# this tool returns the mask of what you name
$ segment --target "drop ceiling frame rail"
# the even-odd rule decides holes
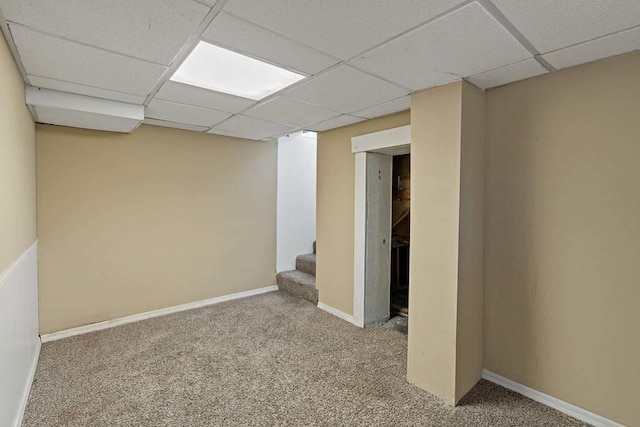
[[[361,69],[357,64],[353,64],[354,60],[403,37],[474,3],[478,5],[490,16],[547,71],[552,72],[557,70],[543,57],[540,52],[491,0],[469,0],[463,1],[436,15],[407,29],[342,61],[334,55],[284,35],[272,29],[250,21],[224,9],[229,0],[219,0],[212,4],[204,0],[191,0],[210,9],[173,58],[169,65],[143,59],[139,57],[99,47],[79,41],[48,33],[26,25],[7,20],[0,9],[0,29],[3,33],[20,72],[27,85],[31,84],[27,71],[20,57],[10,29],[9,24],[23,27],[53,37],[159,66],[165,67],[165,70],[143,102],[143,106],[148,106],[150,102],[201,40],[208,40],[203,34],[221,12],[292,42],[332,58],[338,62],[312,75],[303,72],[306,78],[268,96],[232,115],[228,118],[207,128],[206,132],[214,132],[216,127],[238,115],[242,115],[279,96],[287,97],[288,92],[345,65],[373,77],[402,89],[411,94],[412,89],[371,72]],[[294,69],[259,57],[230,46],[225,46],[227,49],[289,69]],[[636,26],[577,43],[577,45],[640,27]],[[334,120],[344,115],[361,118],[356,112],[342,113],[329,120]],[[327,106],[292,98],[298,101],[323,108]],[[286,133],[295,132],[306,127],[297,127]],[[372,108],[392,101],[387,101],[367,108]],[[33,116],[37,119],[34,109],[30,109]],[[275,135],[266,139],[270,139],[281,135]],[[277,124],[286,125],[280,122],[272,122]],[[571,46],[563,46],[563,50]],[[506,64],[494,69],[510,65]],[[465,76],[459,76],[461,80]]]

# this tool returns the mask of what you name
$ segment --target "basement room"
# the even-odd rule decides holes
[[[640,255],[640,0],[64,0],[0,0],[0,405],[0,427],[233,426],[639,427],[640,287],[635,266]]]

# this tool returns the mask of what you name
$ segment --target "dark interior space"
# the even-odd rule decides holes
[[[409,288],[409,256],[410,234],[410,154],[406,154],[393,157],[392,216],[392,234],[390,296],[390,316],[408,316]]]

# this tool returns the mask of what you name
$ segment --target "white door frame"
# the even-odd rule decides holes
[[[373,152],[392,156],[410,153],[410,140],[411,125],[399,127],[351,138],[352,151],[355,155],[355,207],[354,230],[354,322],[357,326],[364,327],[366,276],[365,278],[366,264],[366,229],[367,209],[366,190],[367,152]]]

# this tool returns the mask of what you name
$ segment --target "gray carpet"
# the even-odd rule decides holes
[[[24,420],[24,426],[312,426],[576,426],[582,424],[558,412],[488,382],[481,382],[467,397],[461,406],[453,408],[405,381],[406,336],[386,328],[359,329],[320,310],[308,302],[295,299],[280,292],[225,303],[44,344]]]

